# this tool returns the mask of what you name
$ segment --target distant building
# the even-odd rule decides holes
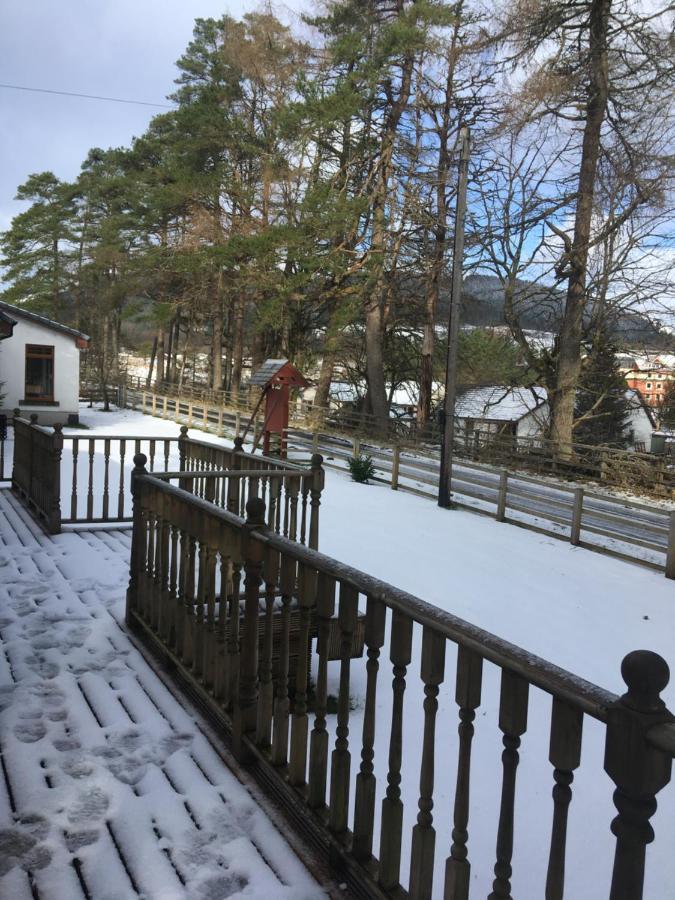
[[[675,355],[664,353],[645,356],[625,356],[619,357],[619,363],[624,375],[628,388],[639,392],[646,404],[653,409],[657,409],[663,400],[666,386],[669,382],[675,381]]]
[[[470,442],[472,434],[479,432],[483,435],[510,435],[516,438],[538,439],[543,438],[549,428],[550,412],[546,389],[538,386],[529,388],[501,386],[496,385],[471,389],[458,396],[455,409],[458,435]],[[629,389],[626,393],[630,415],[626,425],[626,437],[631,448],[642,451],[649,450],[651,437],[656,425],[652,411],[643,399],[639,391]]]
[[[457,433],[468,441],[475,432],[493,435],[511,435],[515,437],[530,438],[542,437],[547,429],[549,418],[549,408],[546,389],[539,387],[523,388],[494,385],[467,390],[457,397],[455,407],[455,414]]]
[[[81,332],[57,322],[15,306],[0,302],[0,412],[11,415],[17,407],[26,418],[33,413],[37,414],[39,424],[50,425],[57,423],[77,424],[79,409],[79,351],[87,347],[90,338]]]

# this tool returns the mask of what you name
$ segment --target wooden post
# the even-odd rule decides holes
[[[145,391],[143,391],[141,395],[141,413],[146,414],[147,395]]]
[[[152,404],[151,402],[152,415],[154,416],[156,415],[157,407],[157,397],[155,392],[153,389],[152,396]]]
[[[392,467],[391,484],[392,490],[397,490],[399,485],[399,477],[400,455],[400,448],[398,445],[393,448]]]
[[[61,476],[61,462],[63,443],[62,424],[55,424],[50,455],[50,488],[49,509],[45,511],[47,515],[47,528],[50,534],[59,534],[61,529],[61,509],[60,500],[61,490],[60,486]]]
[[[168,418],[168,397],[164,395],[163,400],[163,411],[162,415],[164,419]]]
[[[357,437],[353,437],[353,457],[356,458],[360,456],[360,439]]]
[[[146,468],[147,458],[144,454],[138,453],[133,457],[134,465],[130,479],[130,489],[132,497],[133,518],[132,533],[132,541],[130,558],[129,581],[126,598],[126,623],[131,626],[131,614],[137,607],[137,595],[138,575],[145,558],[145,536],[138,485],[136,480],[138,476],[147,474]]]
[[[311,463],[312,481],[310,493],[310,515],[309,538],[308,545],[310,549],[318,550],[319,534],[319,511],[322,491],[325,484],[325,472],[323,468],[323,458],[321,454],[314,454],[311,459]]]
[[[570,543],[576,546],[579,545],[582,520],[584,489],[581,487],[574,489],[573,505],[570,538]]]
[[[611,829],[617,840],[609,900],[641,900],[643,893],[646,846],[654,840],[654,832],[649,820],[656,810],[656,794],[671,780],[672,754],[649,744],[646,736],[653,726],[675,720],[659,696],[669,681],[669,667],[661,657],[651,651],[639,650],[628,654],[621,664],[621,674],[629,690],[608,709],[604,765],[605,770],[616,786],[613,798],[618,814],[612,822]]]
[[[506,470],[503,470],[500,475],[497,503],[496,519],[499,523],[505,521],[507,494],[508,474]]]
[[[670,515],[669,524],[668,543],[665,574],[668,579],[675,579],[675,510]]]
[[[239,437],[241,429],[241,413],[238,409],[235,413],[235,428],[234,426],[235,434],[235,438]]]
[[[319,447],[319,432],[313,432],[312,437],[312,453],[318,453]]]
[[[255,734],[257,721],[258,683],[258,635],[260,588],[262,581],[262,565],[264,549],[262,542],[252,539],[252,532],[265,529],[265,504],[261,499],[253,497],[246,504],[247,519],[244,528],[243,542],[244,570],[244,589],[245,603],[243,629],[241,640],[240,670],[238,694],[233,699],[232,750],[238,762],[244,762],[251,756],[244,743],[244,736]]]
[[[188,426],[192,428],[193,422],[193,405],[192,400],[188,400]]]

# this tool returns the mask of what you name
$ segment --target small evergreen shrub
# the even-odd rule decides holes
[[[360,455],[353,457],[348,460],[348,465],[352,480],[361,483],[368,483],[369,479],[373,478],[375,474],[375,468],[371,456],[366,456]]]

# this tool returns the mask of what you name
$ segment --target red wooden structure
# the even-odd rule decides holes
[[[286,458],[286,439],[285,434],[289,420],[290,388],[295,387],[307,387],[309,383],[299,371],[287,359],[268,359],[252,377],[249,384],[262,387],[262,394],[255,412],[265,399],[265,414],[262,432],[264,455],[269,455],[274,437],[278,436],[278,452],[281,457]]]

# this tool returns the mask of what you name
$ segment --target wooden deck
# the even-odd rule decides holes
[[[0,504],[0,898],[62,900],[142,897],[151,900],[248,896],[311,898],[325,895],[258,803],[260,797],[229,768],[205,725],[185,701],[172,692],[131,643],[123,623],[123,600],[128,578],[129,530],[78,531],[50,537],[42,533],[9,491],[1,489]]]

